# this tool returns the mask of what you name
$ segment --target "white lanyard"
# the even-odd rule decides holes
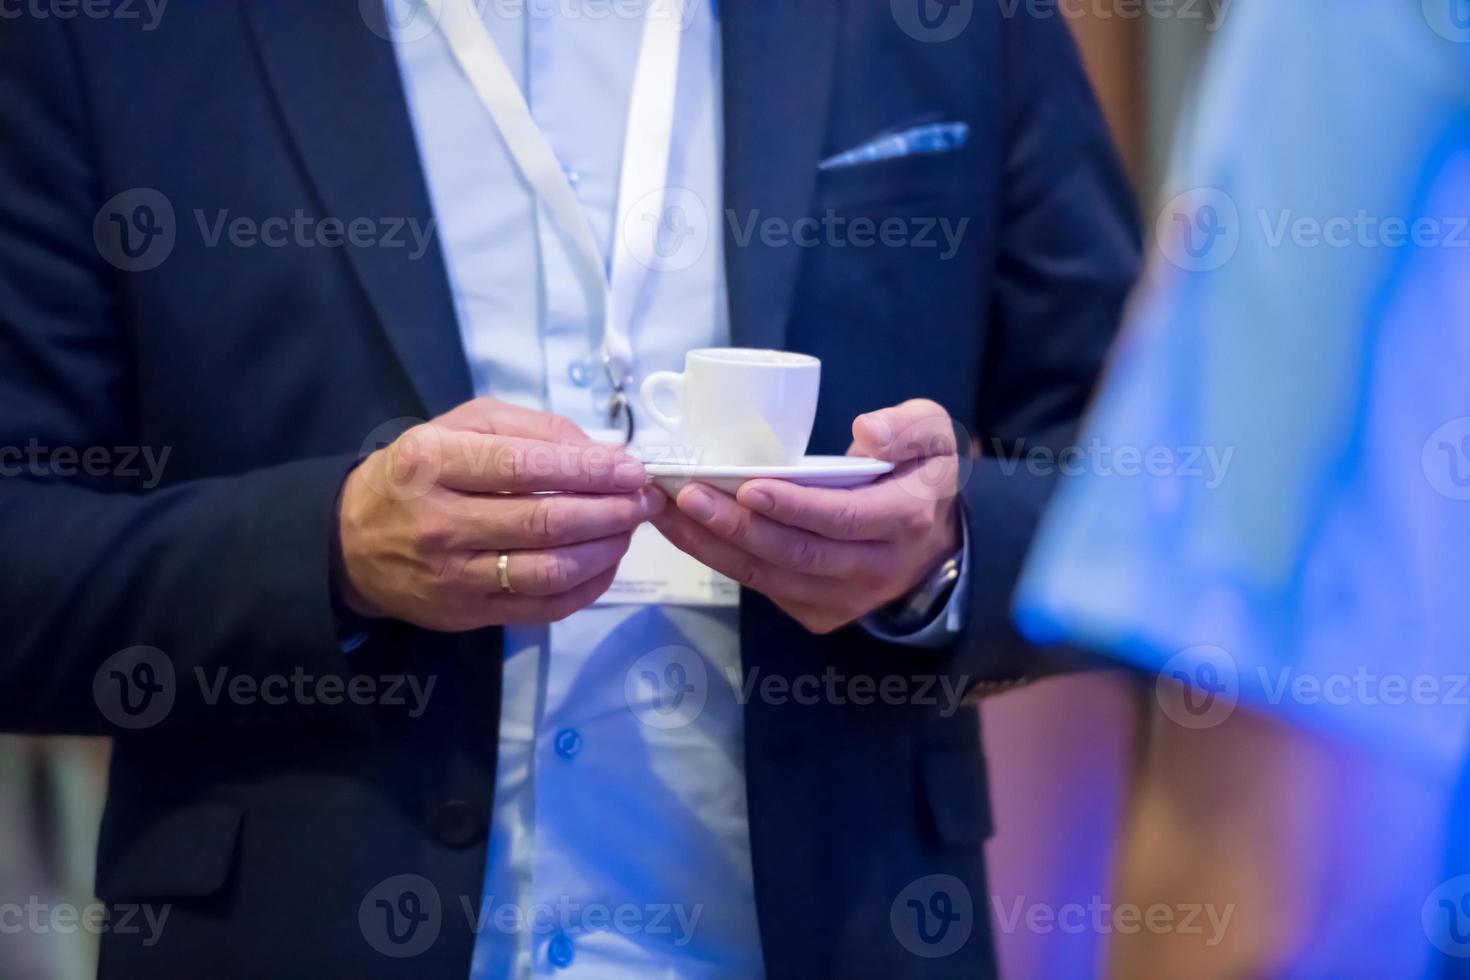
[[[553,220],[571,242],[575,267],[591,302],[594,320],[603,323],[602,358],[613,390],[610,418],[625,414],[628,437],[632,436],[632,417],[627,394],[634,363],[630,337],[633,308],[650,268],[634,256],[653,256],[664,201],[682,28],[681,0],[650,0],[646,11],[633,84],[621,165],[611,263],[606,263],[584,213],[548,140],[535,122],[522,93],[471,0],[442,0],[439,23],[456,59],[499,130],[519,170],[541,198]]]

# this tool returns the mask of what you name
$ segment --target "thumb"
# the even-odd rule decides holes
[[[895,406],[860,415],[852,424],[853,443],[848,455],[862,455],[893,462],[940,456],[956,456],[957,446],[952,420],[943,407],[928,399],[914,399]]]

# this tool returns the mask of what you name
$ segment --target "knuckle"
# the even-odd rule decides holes
[[[410,519],[410,534],[413,550],[420,555],[435,554],[443,551],[449,545],[452,524],[436,511],[425,508],[416,508]]]
[[[840,601],[845,605],[853,605],[862,601],[863,596],[880,590],[888,583],[892,581],[897,563],[891,560],[885,560],[875,563],[865,562],[857,563],[855,567],[851,568],[844,577],[854,588],[844,592]]]
[[[743,508],[731,508],[728,515],[721,515],[714,521],[714,525],[719,532],[736,541],[747,541],[752,535],[752,526],[750,513]]]
[[[745,588],[758,591],[763,581],[764,577],[755,562],[747,560],[741,562],[735,570],[735,579]]]
[[[439,443],[439,434],[430,423],[420,423],[405,431],[393,444],[393,452],[399,465],[411,469],[435,464],[437,460],[437,451]]]
[[[931,399],[921,398],[909,401],[906,406],[913,414],[927,416],[947,416],[946,410],[939,404]]]
[[[549,543],[554,542],[562,529],[563,522],[558,515],[559,509],[554,507],[554,497],[540,497],[532,501],[527,513],[527,534],[533,540]]]
[[[555,416],[552,426],[552,431],[559,441],[573,443],[583,441],[586,437],[582,429],[570,420],[562,416]]]
[[[856,503],[848,501],[841,504],[834,517],[835,525],[841,534],[850,537],[859,537],[864,529],[864,522],[862,514]]]
[[[926,507],[912,509],[903,516],[900,521],[900,526],[907,535],[917,537],[926,537],[934,530],[935,519],[931,509]]]
[[[827,635],[833,632],[841,625],[835,618],[825,614],[811,614],[801,623],[807,630],[817,635]]]
[[[535,561],[531,570],[532,581],[537,589],[549,594],[555,594],[564,591],[570,576],[567,564],[555,556],[546,556]]]
[[[498,476],[511,483],[520,483],[528,477],[529,466],[526,454],[518,447],[501,444],[494,447],[492,459],[495,472]]]
[[[810,572],[817,568],[822,558],[822,551],[815,541],[805,537],[798,537],[787,549],[787,564],[793,569],[803,572]]]
[[[442,600],[453,594],[457,585],[464,579],[469,556],[465,555],[446,554],[432,560],[429,564],[430,574],[426,589],[429,598]]]

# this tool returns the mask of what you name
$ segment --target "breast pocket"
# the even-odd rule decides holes
[[[967,191],[974,185],[966,180],[966,173],[973,173],[967,149],[940,153],[920,153],[822,170],[818,173],[816,201],[820,210],[832,210],[846,214],[878,217],[887,214],[913,213],[917,209],[956,211],[963,209]]]

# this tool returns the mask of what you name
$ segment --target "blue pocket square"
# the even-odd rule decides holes
[[[818,170],[829,170],[912,155],[944,153],[959,149],[968,140],[969,126],[962,122],[948,122],[917,126],[900,132],[879,137],[864,144],[827,158],[819,163]]]

